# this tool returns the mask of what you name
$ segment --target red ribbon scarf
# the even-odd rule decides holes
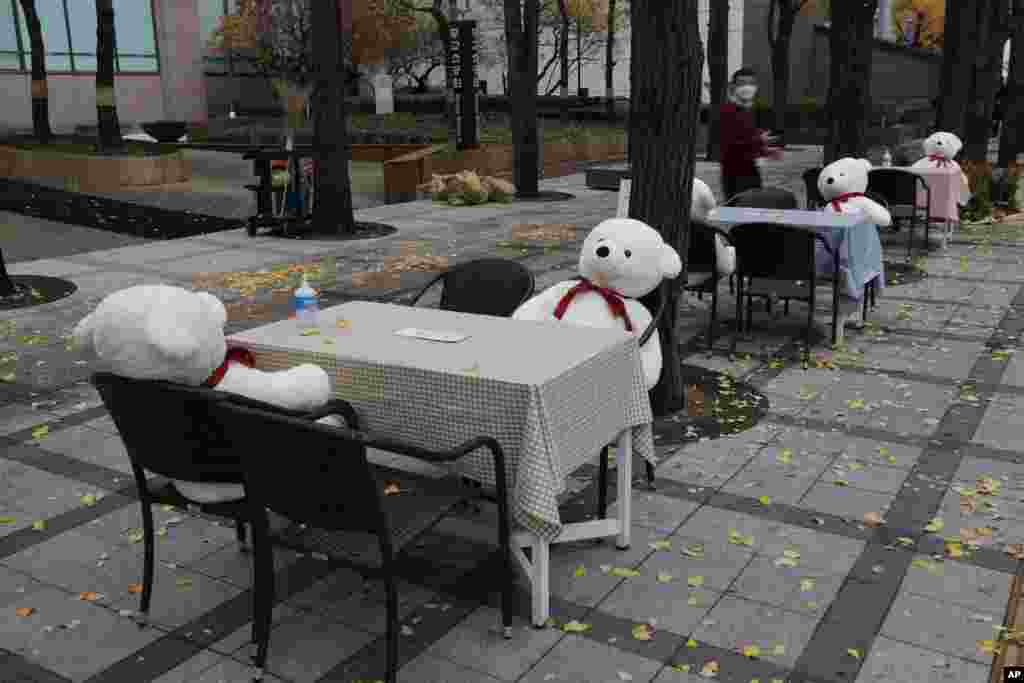
[[[857,192],[847,193],[834,197],[831,201],[833,209],[837,212],[841,212],[841,203],[853,198],[866,196],[863,193]]]
[[[201,385],[206,388],[214,388],[221,382],[226,373],[231,362],[238,362],[247,367],[251,368],[255,366],[255,359],[253,355],[249,350],[242,348],[229,348],[226,353],[223,362],[213,371],[208,379]]]
[[[625,302],[621,294],[609,288],[600,287],[595,285],[588,280],[583,279],[565,294],[557,304],[554,314],[556,319],[561,319],[573,299],[579,294],[592,291],[600,294],[606,301],[614,317],[622,318],[625,323],[626,330],[632,332],[633,330],[632,324],[626,309]]]

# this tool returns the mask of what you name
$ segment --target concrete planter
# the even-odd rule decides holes
[[[122,156],[98,156],[64,153],[52,150],[24,149],[0,145],[0,174],[11,177],[51,177],[63,179],[68,190],[78,192],[97,192],[114,191],[126,187],[155,186],[189,181],[191,174],[190,165],[181,150],[150,157]]]

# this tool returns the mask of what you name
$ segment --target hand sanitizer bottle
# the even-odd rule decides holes
[[[306,328],[315,327],[318,321],[319,307],[317,298],[318,294],[308,283],[305,274],[302,279],[301,286],[294,292],[293,305],[296,319],[300,328]]]

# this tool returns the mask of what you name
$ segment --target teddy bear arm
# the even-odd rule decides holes
[[[566,292],[578,283],[577,281],[566,281],[552,286],[524,303],[513,313],[512,318],[516,320],[545,320],[552,319],[555,307]]]
[[[320,407],[326,403],[330,396],[330,383],[326,372],[318,366],[305,364],[286,370],[276,371],[267,371],[241,366],[236,364],[231,366],[221,382],[216,388],[290,410],[309,410]]]

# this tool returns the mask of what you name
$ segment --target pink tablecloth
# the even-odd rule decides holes
[[[946,168],[924,168],[902,167],[901,170],[906,170],[921,176],[930,188],[931,198],[929,213],[932,219],[960,222],[958,205],[966,205],[970,197],[969,189],[964,187],[961,175],[956,169]],[[921,190],[918,197],[919,204],[924,204],[926,200],[925,192]]]

